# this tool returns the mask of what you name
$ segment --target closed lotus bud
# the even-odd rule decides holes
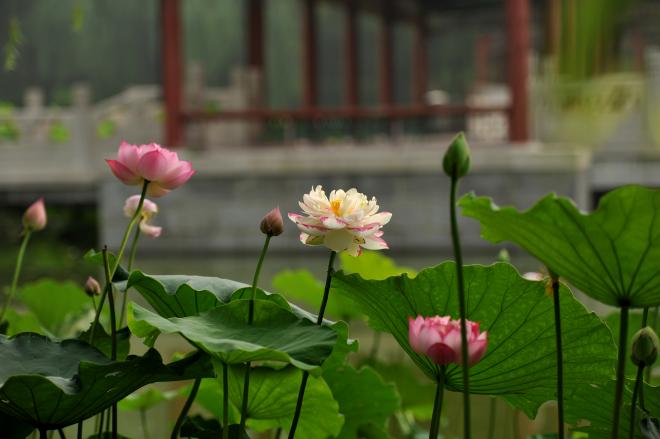
[[[39,198],[38,200],[28,207],[23,216],[23,226],[27,229],[31,231],[39,231],[45,228],[47,221],[47,217],[43,198]]]
[[[455,136],[445,154],[443,161],[443,168],[445,173],[450,177],[460,178],[464,176],[468,173],[470,166],[470,152],[467,141],[463,133],[460,133]]]
[[[95,279],[91,276],[89,276],[85,284],[85,292],[88,296],[92,297],[101,295],[101,287],[97,280]]]
[[[650,366],[655,363],[657,356],[660,342],[656,334],[653,329],[647,326],[639,330],[633,337],[631,358],[633,363],[638,366]]]
[[[277,236],[282,234],[284,226],[283,221],[279,207],[276,207],[266,214],[263,218],[260,224],[260,228],[261,232],[267,235],[273,236]]]

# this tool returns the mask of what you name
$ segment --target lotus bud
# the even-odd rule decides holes
[[[98,296],[101,294],[101,287],[97,280],[91,276],[89,276],[85,284],[85,292],[87,295],[91,297]]]
[[[658,352],[658,347],[660,343],[656,334],[653,329],[647,326],[639,330],[633,337],[631,358],[633,363],[638,366],[650,366],[654,364],[656,360]]]
[[[280,209],[276,207],[266,214],[263,218],[260,224],[260,228],[261,232],[267,235],[273,236],[277,236],[282,234],[284,226],[283,223],[283,219],[281,215]]]
[[[39,198],[38,200],[28,207],[23,216],[23,225],[26,230],[35,231],[39,231],[45,228],[47,221],[47,217],[43,198]]]
[[[444,171],[449,177],[456,178],[460,178],[464,176],[468,173],[470,166],[470,151],[467,142],[463,133],[460,133],[455,136],[448,148],[443,160],[443,167]]]

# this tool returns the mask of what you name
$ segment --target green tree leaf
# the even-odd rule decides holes
[[[540,404],[555,397],[556,374],[555,357],[556,353],[553,302],[545,293],[544,283],[529,281],[521,277],[510,264],[499,263],[489,266],[465,266],[467,318],[480,323],[482,330],[488,330],[488,349],[482,360],[471,368],[470,389],[471,393],[501,396],[533,418]],[[454,262],[447,262],[422,271],[413,280],[404,275],[380,281],[365,280],[356,275],[336,274],[333,281],[334,289],[343,294],[351,295],[369,318],[370,326],[393,334],[399,344],[423,372],[434,381],[440,370],[428,357],[413,352],[408,340],[408,318],[416,316],[448,315],[457,318],[459,314],[456,287]],[[589,312],[575,299],[566,287],[560,289],[564,352],[566,360],[564,374],[565,388],[570,389],[581,383],[602,383],[612,375],[616,353],[610,332],[597,316]],[[462,375],[460,367],[449,365],[446,372],[446,388],[453,391],[462,391]]]
[[[0,336],[0,390],[0,411],[21,421],[51,429],[64,427],[85,419],[101,411],[146,384],[157,381],[173,381],[191,378],[189,370],[197,372],[198,358],[192,357],[165,366],[156,350],[150,350],[142,357],[131,356],[122,362],[111,361],[98,350],[79,340],[52,341],[46,337],[31,333],[24,333],[11,338]]]
[[[481,224],[483,238],[496,243],[506,240],[516,243],[541,261],[552,271],[570,282],[586,294],[604,303],[615,306],[646,307],[660,305],[660,270],[657,263],[660,257],[660,191],[633,185],[620,188],[609,193],[602,198],[596,211],[590,214],[581,213],[570,199],[552,194],[545,197],[529,210],[520,212],[511,207],[499,208],[488,197],[477,197],[473,194],[466,195],[459,202],[463,215],[477,219]]]
[[[319,326],[307,319],[301,318],[271,301],[255,300],[253,325],[247,325],[249,300],[238,300],[219,306],[198,316],[164,318],[133,303],[129,311],[133,314],[129,324],[132,330],[138,322],[141,326],[133,333],[144,334],[144,322],[163,333],[178,333],[217,359],[228,364],[234,364],[252,361],[275,361],[288,363],[317,375],[320,374],[320,366],[331,353],[337,339],[337,333],[329,326]]]
[[[333,395],[339,404],[339,410],[344,416],[344,424],[340,434],[335,437],[339,439],[355,439],[362,436],[358,434],[361,428],[371,428],[372,424],[383,428],[387,419],[400,407],[400,401],[395,385],[385,383],[375,370],[367,366],[363,367],[358,370],[348,363],[338,368],[324,370],[323,377],[330,387]]]

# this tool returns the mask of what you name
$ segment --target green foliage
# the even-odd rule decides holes
[[[56,122],[51,123],[49,131],[49,139],[54,143],[64,143],[68,142],[71,138],[71,132],[63,123],[59,121],[54,121]]]
[[[405,273],[412,277],[416,276],[416,271],[411,268],[397,265],[393,259],[386,256],[381,252],[371,251],[365,251],[358,257],[353,257],[345,253],[339,255],[342,270],[348,274],[356,273],[366,279],[379,280],[383,280],[391,276],[397,276]]]
[[[499,263],[489,266],[465,266],[467,318],[480,323],[482,330],[488,331],[488,349],[482,360],[471,368],[470,391],[474,393],[501,396],[532,418],[542,403],[554,398],[556,378],[555,365],[554,313],[552,299],[545,294],[544,283],[524,280],[510,264]],[[352,296],[369,319],[369,324],[376,329],[391,333],[403,349],[430,379],[435,380],[440,369],[427,357],[413,352],[408,340],[408,318],[416,316],[448,315],[458,319],[458,309],[454,262],[446,262],[435,267],[423,270],[412,280],[405,275],[381,281],[365,280],[356,275],[336,274],[332,282],[336,292]],[[560,291],[565,357],[571,360],[565,364],[564,385],[569,390],[580,384],[602,383],[612,375],[616,353],[609,330],[594,314],[588,313],[566,288],[562,287]],[[446,388],[453,391],[462,391],[462,369],[450,364],[446,371]]]
[[[216,439],[222,437],[223,428],[217,420],[213,419],[205,419],[200,416],[195,416],[191,417],[188,417],[182,426],[180,433],[181,433],[181,437],[203,439]],[[241,429],[241,425],[233,424],[229,426],[228,439],[249,439],[249,437],[245,431]]]
[[[102,120],[97,124],[96,129],[96,133],[97,137],[101,140],[105,140],[109,139],[116,134],[117,130],[116,123],[111,120]]]
[[[97,323],[92,335],[92,326],[94,323],[93,321],[89,328],[78,336],[78,339],[90,344],[103,353],[107,358],[111,358],[112,348],[112,339],[111,335],[107,333],[101,324]],[[117,344],[116,358],[119,360],[124,360],[128,355],[130,348],[130,340],[131,334],[128,328],[125,327],[118,330],[116,334]]]
[[[611,380],[600,385],[582,386],[577,388],[575,392],[567,397],[566,404],[566,417],[568,422],[575,424],[579,421],[587,420],[590,426],[576,427],[574,430],[589,433],[589,439],[606,439],[611,437],[612,429],[612,408],[614,404],[615,382]],[[631,404],[634,380],[626,380],[624,391],[623,407],[621,412],[619,437],[629,437]],[[660,388],[644,384],[644,397],[645,407],[651,415],[658,416],[660,412]],[[636,419],[640,421],[649,415],[638,409]],[[635,438],[646,439],[638,429],[635,433]]]
[[[150,350],[142,357],[131,356],[122,362],[113,362],[96,349],[81,341],[73,340],[54,342],[38,334],[24,333],[11,338],[0,336],[0,357],[4,359],[0,364],[0,411],[35,427],[44,426],[51,428],[65,427],[96,414],[146,384],[157,381],[168,381],[191,378],[185,373],[187,368],[196,365],[188,359],[169,366],[163,365],[159,354],[154,350]]]
[[[20,48],[24,39],[22,28],[20,20],[15,16],[10,18],[8,30],[8,37],[7,42],[4,47],[5,56],[4,67],[6,71],[13,71],[16,67],[20,52]]]
[[[163,391],[154,386],[149,386],[146,390],[142,390],[133,393],[127,396],[122,400],[118,404],[119,409],[127,411],[141,411],[148,410],[166,401],[170,401],[179,395],[179,391]]]
[[[400,406],[400,400],[395,386],[391,384],[386,384],[375,370],[367,366],[357,369],[348,364],[337,368],[324,370],[323,377],[330,387],[335,400],[339,403],[339,411],[344,415],[344,423],[340,434],[335,436],[339,439],[351,439],[360,437],[359,432],[363,429],[371,429],[375,426],[383,429],[386,421]]]
[[[237,300],[196,316],[181,318],[164,318],[132,303],[129,311],[132,315],[129,321],[129,326],[134,334],[140,337],[150,335],[152,330],[145,334],[145,327],[138,327],[135,323],[145,323],[163,333],[179,333],[193,344],[219,360],[228,364],[236,364],[251,361],[272,361],[288,363],[315,374],[320,374],[320,366],[330,354],[337,340],[337,332],[326,326],[319,326],[308,320],[300,317],[272,302],[263,300],[255,300],[253,325],[247,325],[249,300]]]
[[[60,282],[49,279],[42,280],[24,285],[18,292],[17,297],[20,302],[25,305],[46,332],[60,337],[73,336],[87,326],[91,320],[90,313],[92,304],[82,288],[72,282]],[[24,322],[15,322],[21,326]],[[12,334],[17,332],[12,329]],[[33,321],[32,317],[28,318]]]
[[[460,200],[464,215],[481,221],[483,238],[496,243],[506,240],[516,243],[540,260],[552,271],[570,282],[586,294],[606,304],[617,306],[627,304],[633,308],[660,305],[660,274],[656,262],[660,257],[660,221],[655,220],[660,209],[660,191],[633,185],[620,188],[609,193],[602,198],[597,210],[590,214],[581,213],[570,199],[550,194],[542,199],[528,211],[519,212],[510,207],[498,208],[490,198],[468,194]]]
[[[242,288],[248,287],[248,285],[231,280],[212,277],[177,275],[147,275],[139,271],[133,271],[130,275],[126,284],[118,283],[117,287],[121,290],[126,290],[131,287],[136,289],[159,314],[164,318],[194,316],[214,308],[219,304],[228,302],[234,292]]]

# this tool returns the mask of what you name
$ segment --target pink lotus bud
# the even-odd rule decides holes
[[[283,223],[283,219],[279,208],[276,207],[266,214],[263,218],[260,224],[260,228],[261,232],[267,235],[273,236],[277,236],[283,233],[284,224]]]
[[[156,238],[160,236],[162,231],[162,227],[153,226],[150,221],[158,212],[158,206],[153,202],[145,198],[141,210],[141,219],[139,223],[140,231],[143,234],[152,238]],[[135,195],[128,198],[125,203],[123,210],[126,217],[132,218],[136,211],[140,200],[140,195]]]
[[[85,293],[89,296],[91,297],[95,296],[99,296],[101,293],[101,287],[97,280],[91,276],[89,276],[85,284]]]
[[[418,315],[417,319],[409,318],[409,342],[415,352],[429,356],[433,362],[440,365],[455,364],[461,365],[461,337],[460,320],[453,320],[448,316],[443,317],[437,316],[424,318]],[[468,344],[468,359],[469,367],[480,361],[487,349],[487,331],[479,332],[479,323],[466,320]]]
[[[126,185],[142,185],[146,179],[149,183],[147,190],[147,194],[153,197],[159,197],[180,186],[189,180],[196,171],[192,169],[191,163],[179,159],[177,153],[173,152],[154,143],[139,146],[121,142],[116,159],[106,161],[114,175]]]
[[[23,226],[27,229],[34,231],[39,231],[45,228],[47,221],[47,217],[43,198],[40,198],[30,206],[28,208],[25,212],[23,218]]]

